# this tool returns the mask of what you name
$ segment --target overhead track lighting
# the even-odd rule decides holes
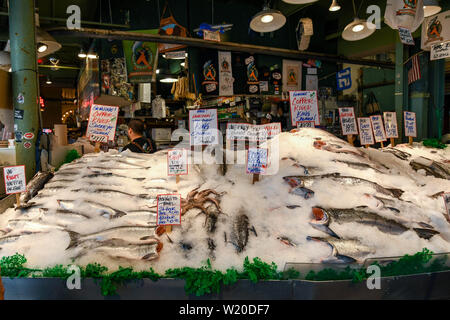
[[[439,5],[437,0],[423,0],[424,17],[428,17],[436,14],[439,13],[442,9]]]
[[[263,33],[268,32],[272,32],[279,29],[284,26],[286,22],[286,18],[280,11],[272,9],[266,4],[262,11],[258,12],[252,19],[250,23],[250,28],[254,31]]]
[[[341,7],[338,3],[337,0],[333,0],[331,5],[329,9],[329,11],[338,11],[342,8]]]
[[[354,18],[353,22],[349,23],[344,29],[342,33],[342,39],[349,41],[355,41],[363,39],[368,37],[374,33],[376,29],[376,25],[370,22],[358,18],[357,15],[354,3],[354,0],[352,0],[354,11],[355,18]]]

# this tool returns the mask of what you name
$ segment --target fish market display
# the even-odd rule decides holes
[[[203,158],[203,162],[190,164],[189,175],[181,176],[179,183],[172,177],[167,177],[167,151],[161,151],[151,155],[112,151],[106,153],[90,154],[63,166],[55,173],[38,173],[29,184],[27,193],[22,195],[21,206],[9,209],[0,215],[0,257],[21,253],[27,257],[29,265],[41,268],[58,264],[85,264],[98,262],[113,270],[120,266],[133,266],[136,270],[152,268],[161,273],[170,268],[202,266],[208,258],[215,269],[239,268],[246,256],[276,263],[280,269],[287,263],[363,263],[366,258],[393,256],[415,253],[425,247],[435,252],[450,252],[450,222],[446,219],[442,194],[450,191],[449,148],[441,150],[426,148],[419,144],[390,146],[383,149],[356,148],[329,133],[317,129],[305,128],[282,134],[261,146],[278,152],[270,160],[270,171],[253,184],[252,175],[246,173],[246,164],[214,163],[217,151],[195,155],[196,159]],[[171,231],[157,224],[157,195],[179,194],[181,198],[181,225],[172,227]],[[238,150],[235,159],[246,159],[245,150]],[[192,158],[195,151],[189,151]]]

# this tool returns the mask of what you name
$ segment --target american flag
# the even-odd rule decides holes
[[[419,59],[419,55],[416,55],[412,57],[412,62],[411,67],[408,72],[408,84],[410,84],[416,81],[417,80],[421,79],[421,75]]]

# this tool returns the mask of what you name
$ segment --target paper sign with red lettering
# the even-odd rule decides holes
[[[317,95],[317,91],[289,91],[290,96],[291,116],[292,125],[294,126],[300,121],[314,121],[315,125],[320,125],[319,113]]]
[[[299,128],[315,128],[315,124],[314,121],[298,121],[296,127]]]
[[[416,115],[414,112],[410,112],[406,111],[404,113],[405,134],[405,136],[412,137],[417,137],[416,120]]]
[[[274,137],[280,134],[281,132],[281,123],[277,122],[278,123],[270,123],[257,126],[259,132],[258,133],[258,141],[264,141]]]
[[[162,194],[157,196],[157,225],[163,225],[167,226],[172,225],[181,225],[181,195],[177,194]]]
[[[268,166],[268,149],[262,148],[249,148],[248,151],[247,162],[247,166],[246,164],[247,170],[245,171],[249,174],[265,174]]]
[[[118,120],[119,107],[114,106],[110,106],[100,105],[93,104],[91,108],[90,113],[87,131],[86,135],[90,138],[92,134],[97,137],[100,136],[108,136],[107,140],[112,141],[114,140],[115,136],[117,120]]]
[[[384,112],[383,117],[384,117],[384,121],[386,136],[388,138],[398,138],[398,131],[396,113],[394,112]]]
[[[19,166],[15,166],[5,167],[3,169],[5,186],[6,194],[15,194],[23,192],[26,192],[26,183],[25,168],[24,164]]]
[[[193,110],[189,111],[189,119],[190,141],[191,146],[204,145],[215,145],[219,144],[218,129],[218,124],[217,109],[201,109],[197,110]]]
[[[188,173],[188,154],[186,149],[171,149],[170,151],[169,149],[167,156],[168,174],[169,176],[182,175],[187,175]]]
[[[384,129],[382,117],[381,115],[375,115],[370,117],[371,122],[375,139],[376,142],[383,142],[387,140],[386,138],[386,134]]]
[[[359,129],[360,141],[361,145],[370,145],[374,144],[374,140],[371,123],[370,118],[366,117],[368,118],[358,118],[358,125]]]
[[[344,108],[339,108],[339,114],[341,125],[343,135],[356,135],[359,133],[358,132],[355,115],[353,107],[348,107]]]

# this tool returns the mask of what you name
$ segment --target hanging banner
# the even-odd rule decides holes
[[[400,27],[398,27],[399,35],[401,42],[406,45],[415,45],[415,43],[410,30],[406,28]]]
[[[21,165],[19,166],[14,166],[4,167],[3,170],[5,186],[6,194],[15,194],[25,192],[27,190],[26,186],[25,165]]]
[[[412,112],[405,111],[404,114],[405,132],[405,136],[412,137],[417,137],[416,117],[416,113]]]
[[[188,175],[188,154],[186,149],[170,149],[172,150],[168,150],[167,159],[168,172],[168,176],[184,175]]]
[[[299,90],[301,90],[302,68],[302,62],[300,61],[287,60],[283,60],[283,68],[282,75],[283,79],[282,86],[282,91],[285,92]]]
[[[374,144],[374,140],[372,128],[370,118],[366,117],[368,118],[358,118],[358,125],[359,129],[360,141],[361,145],[370,145]]]
[[[353,107],[348,107],[344,108],[339,108],[339,114],[342,131],[343,136],[344,135],[357,135],[358,133],[355,116],[354,109]]]
[[[218,124],[217,109],[201,109],[197,110],[189,110],[189,119],[190,141],[191,146],[202,145],[216,145],[219,143],[218,132]]]
[[[248,151],[246,170],[247,174],[262,174],[262,175],[266,173],[268,165],[268,149],[260,148],[249,148]]]
[[[219,96],[233,96],[233,82],[232,69],[231,52],[226,52],[218,51],[219,73]]]
[[[393,29],[398,29],[398,27],[406,28],[413,32],[421,25],[424,19],[423,0],[387,0],[386,4],[386,8],[384,18],[384,22]]]
[[[430,17],[426,17],[422,25],[421,44],[421,49],[429,51],[432,45],[450,41],[450,11],[446,11]]]
[[[386,136],[388,138],[398,138],[398,131],[396,113],[394,112],[384,112],[383,117],[384,117],[384,121]]]
[[[318,104],[317,95],[317,91],[289,91],[290,98],[291,116],[292,125],[296,126],[297,122],[302,121],[314,121],[315,125],[320,125]]]
[[[157,225],[162,225],[166,226],[173,225],[181,225],[181,196],[178,194],[162,194],[157,196]]]
[[[376,142],[383,142],[387,140],[386,135],[383,124],[382,116],[380,115],[374,115],[370,117],[371,123],[372,126],[375,139]]]
[[[340,91],[345,90],[351,88],[352,84],[351,73],[351,68],[349,67],[337,72],[336,76],[337,86],[337,90]]]
[[[450,56],[450,41],[447,41],[447,42],[440,44],[435,44],[431,46],[430,60],[435,60],[449,58]]]
[[[114,141],[116,130],[116,126],[118,118],[119,107],[112,106],[98,105],[94,104],[91,108],[90,113],[88,124],[87,132],[86,134],[89,139],[91,135],[98,136],[107,136],[107,141]]]
[[[151,83],[154,69],[154,63],[156,55],[157,44],[153,42],[131,41],[127,40],[123,40],[123,49],[125,56],[128,75],[128,81],[132,83],[144,82]],[[157,34],[159,30],[155,29],[150,30],[142,30],[132,31],[134,32],[146,34]],[[117,75],[112,75],[113,77]]]

